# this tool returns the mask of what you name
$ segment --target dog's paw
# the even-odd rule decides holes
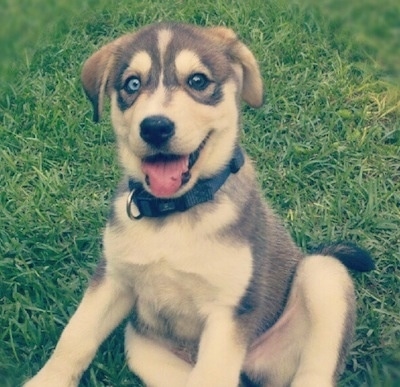
[[[43,370],[31,379],[24,383],[22,387],[78,387],[78,382],[58,372],[50,372]]]
[[[334,387],[334,383],[331,381],[329,377],[324,377],[317,375],[301,375],[303,376],[298,376],[292,381],[291,386],[292,387],[309,387],[313,386],[324,387]]]
[[[65,383],[59,380],[59,378],[47,378],[43,380],[39,378],[34,377],[22,385],[22,387],[56,387],[54,386],[61,387],[76,387],[79,385],[75,382],[65,382]]]
[[[195,368],[190,375],[186,387],[203,387],[207,386],[218,387],[237,387],[239,384],[238,376],[237,378],[236,375],[229,375],[228,373],[218,372],[219,373],[213,372],[199,372]]]

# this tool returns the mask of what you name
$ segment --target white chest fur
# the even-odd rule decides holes
[[[204,318],[215,305],[236,307],[246,289],[252,272],[252,262],[250,248],[245,242],[239,241],[232,236],[217,237],[218,233],[234,221],[236,217],[234,205],[228,200],[221,203],[214,211],[203,213],[196,222],[186,214],[174,216],[161,226],[151,219],[131,220],[125,215],[125,198],[119,198],[116,203],[117,211],[120,210],[121,220],[118,227],[107,226],[104,238],[104,251],[107,262],[107,272],[121,279],[129,286],[140,300],[142,307],[141,313],[152,319],[158,310],[166,309],[176,315],[202,315]]]

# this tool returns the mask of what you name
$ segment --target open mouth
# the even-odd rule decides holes
[[[146,177],[146,183],[149,187],[153,195],[157,197],[164,198],[171,197],[184,185],[191,179],[191,169],[199,158],[201,151],[204,147],[210,135],[207,136],[195,151],[188,155],[166,154],[161,153],[147,157],[142,160],[142,170]]]

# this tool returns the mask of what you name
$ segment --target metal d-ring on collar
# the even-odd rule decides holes
[[[143,216],[140,212],[138,208],[135,205],[136,211],[134,212],[132,211],[133,197],[135,193],[136,189],[134,187],[129,193],[127,199],[126,206],[126,210],[128,215],[131,220],[138,220],[142,218]]]
[[[230,162],[225,168],[212,178],[200,180],[195,184],[193,188],[180,197],[174,198],[157,198],[144,189],[142,184],[131,179],[129,181],[129,193],[126,204],[126,210],[130,219],[134,220],[138,220],[144,217],[163,217],[175,212],[183,212],[199,204],[212,200],[215,194],[221,187],[232,173],[237,173],[244,164],[244,156],[241,149],[238,145],[235,149],[234,154]]]

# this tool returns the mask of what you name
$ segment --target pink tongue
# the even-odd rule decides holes
[[[189,156],[183,156],[175,160],[142,161],[142,171],[148,178],[150,189],[154,196],[161,197],[169,197],[176,193],[182,185],[182,175],[188,171]]]

